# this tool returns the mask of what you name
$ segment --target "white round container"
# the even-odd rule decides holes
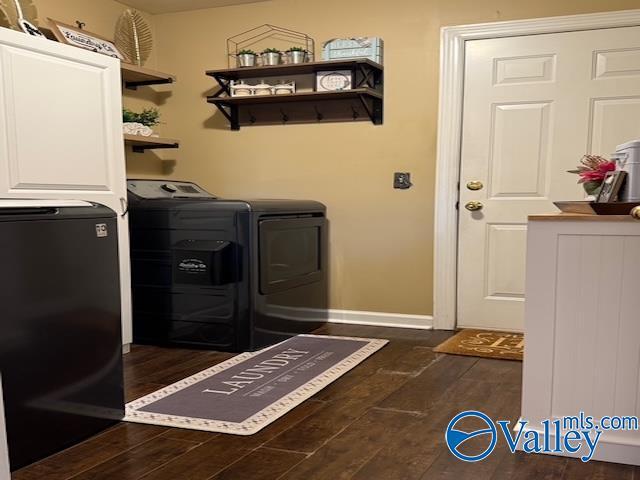
[[[231,93],[232,97],[252,96],[253,92],[253,87],[243,82],[238,82],[240,83],[230,85]]]
[[[253,91],[254,95],[271,95],[273,92],[272,86],[268,84],[264,83],[259,83],[261,84],[258,84],[253,87]]]
[[[282,83],[274,86],[273,89],[275,94],[278,95],[291,94],[295,93],[295,87],[293,83]]]
[[[627,179],[620,196],[620,201],[627,202],[640,202],[640,139],[628,142],[617,146],[616,151],[612,156],[617,160],[620,170],[627,172]]]

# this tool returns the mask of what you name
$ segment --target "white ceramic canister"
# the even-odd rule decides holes
[[[275,95],[291,94],[295,93],[295,84],[292,82],[283,82],[281,83],[277,84],[273,87]]]
[[[616,151],[612,156],[617,161],[619,168],[627,173],[627,179],[620,196],[620,200],[624,202],[640,202],[640,138],[617,146]]]
[[[273,93],[272,86],[268,84],[264,83],[259,83],[261,84],[258,84],[253,87],[253,91],[254,95],[270,95]]]
[[[241,81],[238,83],[232,83],[230,87],[232,97],[252,96],[253,92],[253,87]]]

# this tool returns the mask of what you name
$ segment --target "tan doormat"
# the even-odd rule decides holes
[[[442,353],[502,359],[522,361],[524,350],[524,335],[519,333],[514,333],[468,329],[464,329],[435,348],[434,351]]]

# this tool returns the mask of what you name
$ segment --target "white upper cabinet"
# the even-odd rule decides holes
[[[119,60],[99,54],[6,29],[0,27],[0,197],[12,198],[78,199],[102,203],[117,212],[119,219],[119,245],[124,343],[131,343],[131,319],[128,228],[126,214],[126,174],[123,142],[120,67]]]

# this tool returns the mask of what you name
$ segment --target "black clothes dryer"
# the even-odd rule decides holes
[[[293,200],[229,200],[216,198],[194,183],[162,180],[128,180],[131,246],[134,343],[198,347],[237,352],[257,349],[273,344],[297,334],[310,332],[325,323],[327,318],[327,226],[325,206],[318,202]]]

